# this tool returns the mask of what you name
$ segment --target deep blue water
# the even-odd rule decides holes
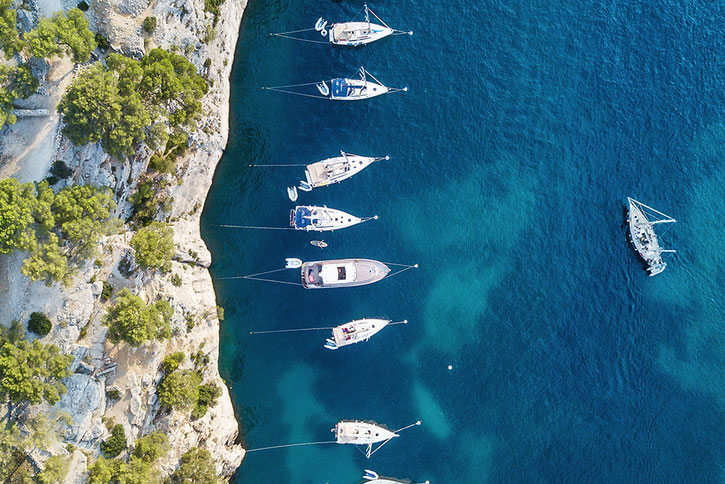
[[[204,211],[203,233],[213,255],[212,273],[219,303],[227,312],[221,330],[220,372],[230,385],[245,447],[253,448],[285,443],[328,440],[337,419],[371,419],[395,429],[422,418],[423,425],[404,432],[367,461],[354,447],[331,445],[248,453],[235,479],[240,483],[358,483],[364,469],[438,484],[498,482],[725,482],[725,164],[725,3],[706,0],[560,2],[455,0],[446,2],[380,1],[370,6],[392,26],[415,31],[415,35],[391,38],[356,50],[270,38],[269,33],[311,26],[320,15],[332,20],[350,18],[361,5],[358,1],[249,0],[232,74],[231,136]],[[284,190],[303,176],[301,168],[269,169],[247,167],[251,163],[305,163],[335,155],[340,149],[361,154],[392,156],[342,184],[300,195],[300,203],[324,204],[360,215],[380,214],[380,220],[325,236],[331,247],[322,251],[309,245],[308,234],[222,229],[214,224],[286,225],[291,206]],[[362,257],[421,265],[418,269],[364,288],[318,291],[251,281],[218,279],[282,267],[285,257],[316,258]],[[625,238],[625,197],[632,196],[679,219],[662,237],[664,245],[677,249],[665,273],[650,279]],[[362,64],[388,86],[409,86],[411,91],[356,103],[334,103],[259,90],[260,86],[306,82],[352,73]],[[327,332],[250,336],[249,331],[333,325],[363,317],[408,318],[410,324],[387,328],[368,343],[332,352],[322,348]]]

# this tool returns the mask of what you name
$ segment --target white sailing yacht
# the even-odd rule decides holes
[[[378,216],[361,218],[336,209],[332,209],[325,206],[298,206],[290,211],[290,226],[296,230],[313,231],[332,231],[349,227],[362,223],[369,220],[376,220]]]
[[[389,156],[381,157],[372,157],[356,155],[340,151],[341,156],[326,159],[307,165],[305,172],[306,181],[300,181],[299,188],[304,191],[311,191],[312,189],[338,183],[353,176],[375,162],[383,160],[389,160]]]
[[[381,477],[375,472],[371,470],[366,469],[363,478],[367,483],[365,484],[411,484],[411,481],[407,479],[403,480],[390,477]],[[423,484],[429,484],[429,481],[426,480]]]
[[[378,443],[384,443],[400,435],[372,422],[361,421],[355,420],[340,420],[331,431],[336,434],[336,442],[339,444],[345,444],[362,445],[366,446],[366,456],[369,458],[372,454],[372,445]]]
[[[320,32],[323,37],[329,37],[329,42],[335,45],[353,46],[355,47],[376,41],[396,33],[407,33],[412,35],[412,32],[402,32],[391,28],[369,9],[368,5],[364,4],[364,11],[365,16],[364,21],[354,21],[335,23],[329,26],[327,24],[328,22],[321,17],[315,24],[315,31]],[[370,19],[370,14],[372,14],[380,24],[372,23]]]
[[[330,86],[324,81],[319,82],[316,86],[321,95],[332,100],[341,101],[353,101],[367,99],[379,96],[390,92],[403,91],[407,91],[407,87],[401,89],[391,88],[384,85],[362,66],[357,73],[357,77],[347,78],[335,78],[330,81]]]
[[[337,326],[332,329],[332,337],[326,340],[325,348],[335,350],[341,347],[369,340],[374,335],[380,331],[389,324],[391,320],[369,318],[356,320]]]
[[[655,224],[670,223],[674,223],[676,220],[667,215],[652,208],[632,198],[628,197],[629,212],[628,215],[628,221],[630,233],[630,240],[640,256],[648,265],[648,269],[651,277],[664,271],[666,264],[662,259],[661,253],[673,253],[677,251],[669,250],[661,248],[658,237],[654,229]]]

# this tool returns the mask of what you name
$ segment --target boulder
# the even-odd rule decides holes
[[[72,424],[66,432],[65,439],[74,442],[79,442],[91,429],[94,413],[99,410],[102,400],[102,386],[96,381],[86,375],[78,374],[74,374],[62,380],[68,391],[60,398],[60,400],[51,410],[61,410],[70,414],[72,420]]]

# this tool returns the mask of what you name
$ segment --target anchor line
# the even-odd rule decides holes
[[[274,270],[262,272],[250,275],[240,276],[236,276],[220,277],[219,280],[225,280],[244,279],[261,281],[266,282],[271,282],[290,285],[301,286],[303,284],[293,282],[276,280],[258,277],[259,276],[270,274],[287,270],[287,268],[283,268]]]
[[[219,224],[218,227],[227,228],[255,229],[266,230],[295,230],[294,228],[288,227],[278,227],[256,226],[235,225],[223,224]]]
[[[331,43],[327,41],[322,41],[302,38],[284,34],[282,33],[273,33],[275,34],[270,34],[270,35],[288,39],[293,40],[310,43],[323,44],[327,44]],[[312,29],[306,29],[309,30],[314,30]]]
[[[317,442],[309,442],[303,443],[287,444],[272,446],[264,447],[253,449],[247,449],[246,451],[247,453],[267,450],[285,448],[302,446],[332,444],[337,442],[335,441],[321,441]]]
[[[308,94],[284,89],[280,89],[272,87],[262,87],[263,90],[268,90],[277,92],[284,93],[306,97],[318,99],[324,99],[329,100],[330,98],[324,96]]]
[[[307,166],[307,164],[249,164],[250,167],[294,167]]]
[[[331,330],[335,327],[312,327],[310,328],[298,328],[284,329],[274,330],[252,331],[249,333],[250,335],[267,334],[273,334],[284,333],[297,332],[316,331],[327,330]],[[391,325],[407,324],[407,319],[402,321],[392,322],[388,323],[389,327]]]

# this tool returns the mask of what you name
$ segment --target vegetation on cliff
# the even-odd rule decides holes
[[[167,339],[171,334],[169,322],[174,311],[166,300],[162,300],[148,305],[139,297],[131,293],[128,288],[124,288],[118,294],[114,303],[109,309],[103,321],[109,326],[108,338],[113,342],[118,342],[122,340],[135,347],[139,346],[148,341],[156,339],[158,340]]]
[[[74,268],[93,255],[100,238],[117,230],[119,224],[111,216],[116,206],[110,189],[87,185],[66,187],[55,194],[46,182],[22,184],[12,178],[0,181],[0,254],[7,254],[16,250],[29,252],[21,271],[32,280],[43,280],[49,285],[56,281],[69,282]]]

